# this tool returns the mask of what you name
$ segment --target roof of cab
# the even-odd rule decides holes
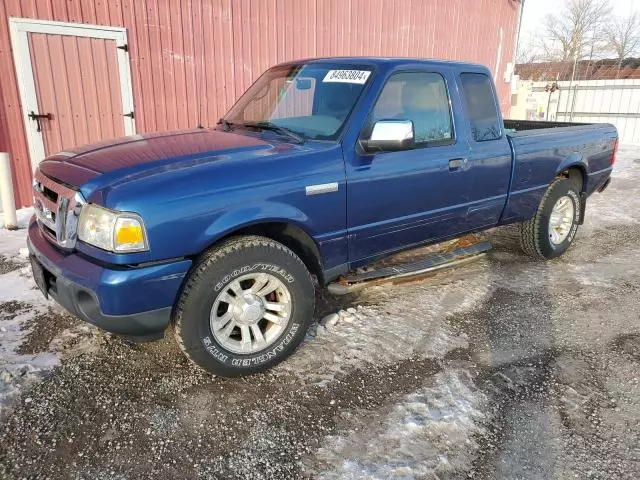
[[[356,56],[352,57],[324,57],[300,59],[279,64],[284,65],[306,63],[341,63],[352,64],[357,63],[382,65],[394,67],[400,65],[409,65],[414,64],[436,66],[456,66],[468,68],[487,70],[486,66],[480,64],[450,60],[407,57],[377,57]]]

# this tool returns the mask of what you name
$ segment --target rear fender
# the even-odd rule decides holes
[[[574,153],[568,156],[561,161],[558,166],[556,170],[556,176],[560,175],[562,172],[571,168],[576,168],[580,170],[582,174],[583,178],[583,191],[586,185],[588,166],[586,159],[578,152],[574,152]]]
[[[556,176],[569,169],[578,169],[582,175],[582,190],[579,194],[580,202],[580,215],[578,220],[578,224],[582,225],[584,221],[586,209],[586,202],[587,196],[585,192],[587,185],[587,172],[588,164],[582,155],[576,152],[564,159],[559,165],[556,171]]]

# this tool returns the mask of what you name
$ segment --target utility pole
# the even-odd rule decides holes
[[[553,93],[559,89],[557,82],[554,82],[546,85],[545,90],[549,94],[548,97],[548,102],[546,112],[546,121],[550,121],[550,103]]]
[[[578,58],[578,53],[576,52],[574,59],[574,63],[573,67],[572,76],[570,84],[570,91],[572,89],[575,77],[576,69]],[[572,100],[570,116],[569,117],[569,122],[571,122],[572,121],[575,104],[575,98],[577,87],[573,89]],[[568,97],[567,100],[568,102]],[[566,119],[566,114],[565,117]]]
[[[567,117],[569,112],[569,98],[571,94],[576,71],[576,69],[578,58],[578,54],[577,51],[574,55],[574,60],[572,74],[567,95],[567,98],[565,104],[564,121],[567,121]],[[573,110],[573,101],[572,104],[572,108],[571,117]],[[571,121],[571,118],[568,119]]]

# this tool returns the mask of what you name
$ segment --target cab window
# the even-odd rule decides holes
[[[491,81],[488,75],[479,73],[462,73],[460,76],[461,80],[468,112],[473,138],[477,142],[496,140],[501,138],[501,125]]]
[[[373,122],[380,120],[411,120],[414,125],[415,140],[417,145],[444,144],[453,142],[453,131],[448,92],[443,78],[439,73],[415,72],[402,72],[392,75],[385,85],[379,97],[373,110]]]

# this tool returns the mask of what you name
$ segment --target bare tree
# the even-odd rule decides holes
[[[518,49],[516,55],[516,64],[526,64],[533,63],[544,60],[544,59],[540,52],[539,40],[530,33],[526,38],[521,38],[518,45]]]
[[[547,15],[543,22],[544,29],[542,45],[543,55],[549,60],[571,61],[575,59],[592,58],[600,53],[604,47],[603,36],[603,28],[611,12],[609,0],[565,0],[557,13]]]
[[[623,59],[632,56],[640,51],[640,18],[635,12],[627,17],[615,17],[610,20],[604,28],[605,39],[607,47],[616,54],[618,61],[618,70],[621,66]]]

